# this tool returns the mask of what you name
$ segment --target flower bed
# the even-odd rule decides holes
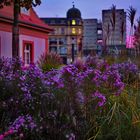
[[[89,58],[85,63],[81,62],[77,62],[71,65],[64,66],[57,70],[52,70],[45,73],[35,65],[26,68],[22,66],[21,60],[15,59],[6,59],[2,58],[0,61],[0,131],[0,140],[7,139],[17,139],[45,140],[43,139],[52,140],[90,140],[94,139],[101,140],[113,140],[117,139],[121,140],[135,140],[140,138],[140,114],[137,100],[139,88],[138,69],[136,65],[128,62],[114,65],[110,65],[103,60],[93,58]]]

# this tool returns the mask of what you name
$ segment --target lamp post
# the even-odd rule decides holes
[[[71,51],[72,57],[72,64],[74,61],[74,47],[75,41],[73,37],[72,40],[72,47]]]
[[[80,38],[79,42],[78,46],[79,44],[78,49],[79,57],[81,60],[82,56],[82,38]]]

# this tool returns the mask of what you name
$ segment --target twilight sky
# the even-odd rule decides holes
[[[42,4],[34,9],[36,10],[36,11],[39,17],[66,17],[66,13],[68,9],[72,7],[72,2],[74,1],[75,5],[75,7],[79,9],[81,11],[82,17],[82,18],[86,19],[87,18],[96,18],[101,19],[101,13],[102,9],[109,9],[112,5],[112,4],[116,5],[116,8],[124,8],[125,10],[126,11],[129,7],[131,5],[135,8],[137,9],[137,18],[140,17],[140,0],[46,0],[42,0]]]

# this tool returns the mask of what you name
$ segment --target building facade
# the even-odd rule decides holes
[[[80,10],[78,9],[73,5],[73,7],[68,10],[66,14],[66,17],[61,18],[55,17],[57,18],[41,18],[42,20],[54,29],[54,31],[49,34],[49,48],[50,52],[54,52],[59,54],[62,57],[63,61],[65,64],[70,63],[79,57],[80,59],[82,56],[82,48],[83,30],[83,23]]]
[[[99,23],[97,19],[83,19],[83,52],[84,56],[86,56],[93,53],[98,53],[99,50],[101,50],[101,48],[98,48],[102,46],[102,26],[100,21]]]
[[[125,13],[124,9],[116,9],[115,12],[115,24],[113,23],[113,19],[112,12],[109,8],[109,10],[102,10],[102,21],[103,37],[103,44],[104,46],[108,46],[109,50],[114,49],[114,47],[118,49],[119,50],[121,50],[126,47],[126,11]]]
[[[27,11],[25,8],[21,8],[20,14],[19,17],[19,55],[25,64],[25,65],[29,65],[31,63],[36,63],[41,54],[46,53],[47,53],[48,49],[48,34],[53,30],[41,20],[40,19],[36,14],[35,12],[31,7],[31,9]],[[11,5],[12,6],[7,6],[1,9],[0,10],[0,57],[12,57],[12,36],[13,16],[13,6]]]

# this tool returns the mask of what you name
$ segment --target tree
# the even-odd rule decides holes
[[[114,37],[116,24],[116,6],[114,5],[112,5],[111,10],[111,15],[110,20],[112,27],[112,41],[113,43],[112,44],[114,45]]]
[[[104,44],[103,53],[104,55],[108,53],[108,46],[110,35],[110,24],[108,23],[107,25],[103,27],[104,34],[104,38],[103,43]]]
[[[12,55],[13,59],[15,57],[19,57],[19,21],[20,7],[26,7],[24,8],[29,9],[33,6],[34,7],[41,4],[41,0],[0,0],[0,8],[3,8],[4,6],[8,6],[12,4],[13,4],[13,8],[14,6],[13,11],[14,15],[13,20],[12,38]]]
[[[131,25],[130,30],[130,35],[133,35],[133,29],[135,17],[136,13],[136,9],[131,6],[130,6],[128,10],[128,19],[130,23],[130,27]]]
[[[121,23],[121,42],[123,45],[124,40],[123,42],[124,38],[125,28],[125,24],[124,19]]]

